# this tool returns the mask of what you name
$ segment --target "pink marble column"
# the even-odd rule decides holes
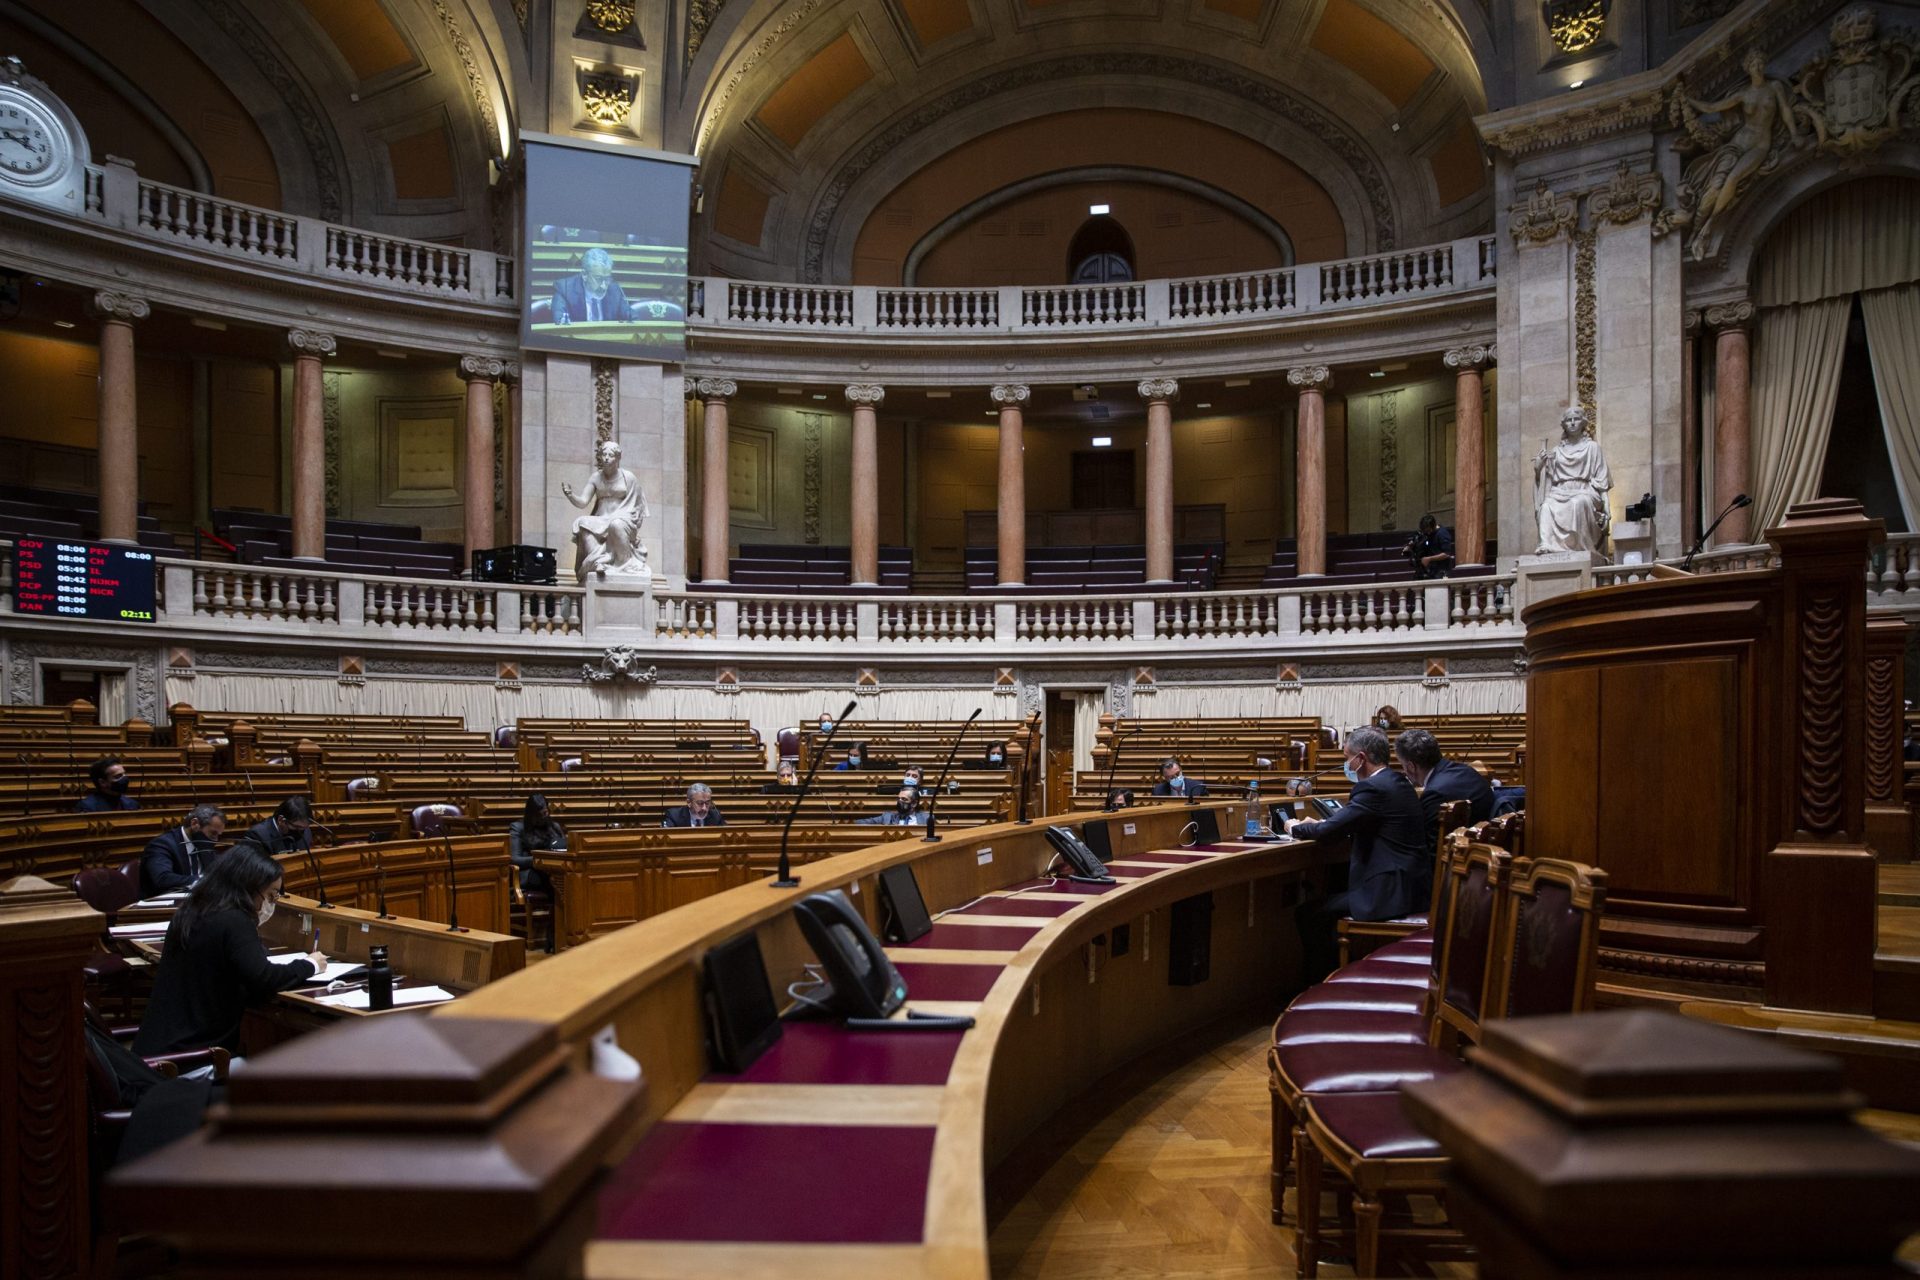
[[[334,335],[301,329],[289,330],[286,338],[293,353],[292,511],[291,553],[294,558],[320,560],[325,558],[326,494],[322,362],[338,350]]]
[[[1173,536],[1172,407],[1179,394],[1178,381],[1172,378],[1158,377],[1140,380],[1136,391],[1147,403],[1146,502],[1145,515],[1146,573],[1148,584],[1172,583],[1174,567]]]
[[[1302,577],[1323,576],[1326,571],[1327,510],[1326,501],[1326,417],[1325,394],[1331,383],[1329,367],[1317,365],[1290,369],[1287,376],[1289,384],[1299,390],[1296,423],[1296,516],[1297,574]]]
[[[998,479],[997,550],[998,583],[1003,586],[1024,584],[1026,551],[1026,511],[1024,481],[1024,425],[1023,408],[1030,398],[1030,387],[1022,384],[997,384],[991,388],[991,397],[998,410]]]
[[[493,469],[495,446],[493,403],[494,383],[506,374],[507,362],[491,356],[465,356],[459,366],[466,383],[465,416],[466,421],[463,495],[465,544],[470,566],[472,553],[495,546]]]
[[[1751,302],[1741,301],[1708,308],[1705,313],[1705,324],[1716,330],[1715,431],[1715,490],[1712,510],[1702,515],[1709,522],[1740,493],[1750,492],[1751,398],[1749,332],[1755,311]],[[1731,511],[1714,536],[1714,545],[1742,544],[1751,541],[1750,508]]]
[[[1456,370],[1456,433],[1454,527],[1456,566],[1485,564],[1485,465],[1483,369],[1493,362],[1493,347],[1474,344],[1448,350],[1443,363]]]
[[[138,434],[134,323],[150,315],[150,303],[138,297],[104,290],[95,294],[91,307],[100,320],[98,394],[98,430],[99,536],[105,541],[135,543],[138,539]]]
[[[857,586],[877,585],[879,577],[878,546],[878,496],[877,407],[884,401],[885,389],[877,384],[850,384],[844,390],[852,409],[850,527],[852,583]]]
[[[696,393],[703,405],[702,498],[702,581],[723,583],[728,580],[730,549],[729,445],[728,400],[737,393],[736,381],[722,378],[699,378],[695,384]]]

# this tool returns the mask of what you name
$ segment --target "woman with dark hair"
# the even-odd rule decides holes
[[[132,1049],[142,1057],[219,1046],[238,1053],[241,1021],[247,1006],[307,983],[327,966],[326,957],[317,951],[304,959],[281,965],[271,962],[257,930],[273,913],[283,885],[280,864],[250,842],[241,842],[213,862],[176,914],[167,933],[151,999]]]
[[[567,848],[564,829],[550,814],[547,798],[541,792],[528,796],[521,819],[511,824],[508,829],[509,850],[512,863],[519,870],[522,889],[548,889],[547,876],[533,867],[533,854],[539,851],[563,851]]]

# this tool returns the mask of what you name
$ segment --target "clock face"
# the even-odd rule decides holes
[[[58,157],[53,136],[44,121],[13,103],[0,101],[0,173],[18,177],[33,177],[44,173],[54,165]]]

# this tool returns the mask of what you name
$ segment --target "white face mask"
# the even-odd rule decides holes
[[[269,898],[264,901],[257,914],[257,924],[263,927],[270,919],[274,915],[276,904],[273,899]]]

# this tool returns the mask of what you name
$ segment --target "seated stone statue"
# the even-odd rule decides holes
[[[1613,487],[1604,453],[1589,431],[1589,421],[1583,408],[1570,406],[1561,419],[1562,440],[1550,450],[1546,446],[1533,458],[1539,538],[1537,553],[1603,551],[1608,535],[1610,515],[1605,494]]]
[[[577,578],[584,584],[592,574],[651,577],[646,548],[640,538],[641,523],[649,512],[635,474],[619,466],[623,448],[615,441],[605,441],[596,450],[598,468],[590,475],[583,491],[577,493],[569,483],[562,482],[562,493],[572,505],[589,513],[574,520],[571,533],[575,544]]]

